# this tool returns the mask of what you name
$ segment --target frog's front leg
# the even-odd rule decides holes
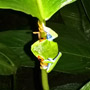
[[[43,39],[40,32],[33,32],[33,34],[38,34],[38,38],[40,41],[40,42],[47,39],[44,38]]]
[[[41,39],[40,32],[33,32],[33,34],[38,34],[38,38]]]

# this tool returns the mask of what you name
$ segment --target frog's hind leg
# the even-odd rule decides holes
[[[52,71],[55,66],[62,55],[62,53],[60,51],[58,55],[54,60],[48,59],[50,60],[54,63],[48,63],[47,72],[48,73]]]

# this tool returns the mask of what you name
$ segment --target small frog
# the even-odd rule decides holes
[[[50,41],[51,41],[59,36],[58,35],[58,34],[50,28],[45,26],[45,24],[40,22],[39,20],[38,23],[38,28],[39,32],[33,32],[34,34],[38,34],[38,37],[40,41],[47,39]]]
[[[34,43],[31,47],[31,50],[36,57],[37,57],[40,62],[41,67],[39,68],[43,69],[47,69],[46,70],[48,74],[54,67],[60,58],[62,54],[61,53],[60,51],[58,55],[58,46],[56,42],[52,41],[50,41],[46,39],[47,40],[44,40],[40,42],[39,40]]]
[[[39,40],[34,43],[31,47],[31,50],[36,57],[37,57],[40,62],[41,67],[39,68],[43,69],[47,69],[46,70],[48,74],[55,66],[58,61],[62,55],[62,54],[60,51],[58,55],[58,47],[57,43],[52,40],[58,37],[58,34],[48,27],[45,26],[44,23],[42,23],[38,22],[39,28],[39,32],[34,32],[34,34],[38,34],[38,36]]]

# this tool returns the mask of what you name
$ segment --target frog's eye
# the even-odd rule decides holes
[[[43,61],[45,60],[40,56],[38,56],[38,59],[40,62]]]

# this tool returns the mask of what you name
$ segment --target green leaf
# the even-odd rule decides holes
[[[57,11],[64,6],[77,0],[0,0],[0,8],[5,9],[11,9],[19,11],[21,11],[27,14],[31,14],[32,16],[36,17],[42,21],[43,20],[47,20]]]
[[[83,86],[80,90],[90,90],[90,82],[89,82]]]
[[[57,41],[59,45],[59,49],[62,53],[62,57],[61,58],[54,69],[54,70],[59,71],[71,73],[77,73],[90,71],[90,44],[89,39],[88,39],[86,34],[84,33],[81,20],[82,20],[81,15],[83,15],[86,13],[79,12],[80,7],[79,9],[76,5],[78,4],[74,3],[70,5],[66,7],[65,7],[60,11],[62,16],[62,18],[64,22],[64,24],[54,23],[48,23],[49,28],[50,27],[57,32],[59,36],[56,40]],[[86,19],[84,23],[86,23],[87,19]],[[88,29],[90,29],[89,27]],[[90,23],[89,24],[90,26]]]
[[[15,59],[16,61],[16,56],[13,52],[13,55],[11,49],[6,46],[5,45],[0,43],[0,75],[7,75],[14,74],[16,72],[17,68],[17,67],[14,63]]]
[[[25,52],[24,48],[26,44],[32,40],[32,32],[28,30],[10,30],[8,31],[0,32],[0,41],[3,45],[4,44],[8,47],[13,51],[12,54],[14,54],[20,59],[18,59],[14,62],[19,65],[17,66],[32,66],[33,64],[33,62],[29,56],[28,58],[28,56]],[[30,51],[30,46],[28,48],[29,48],[28,51],[29,49]],[[30,42],[29,44],[30,45]]]
[[[0,75],[9,75],[15,73],[18,68],[22,66],[30,66],[28,67],[34,66],[34,64],[32,60],[27,56],[24,50],[25,43],[26,45],[28,41],[29,43],[29,40],[32,40],[32,38],[30,34],[30,31],[28,30],[9,30],[11,31],[6,31],[0,32]]]

